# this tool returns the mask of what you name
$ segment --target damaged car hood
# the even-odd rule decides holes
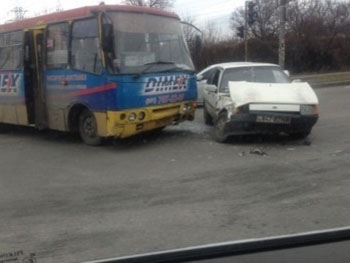
[[[230,81],[229,84],[230,95],[236,107],[251,103],[270,103],[303,104],[311,104],[313,105],[318,104],[318,99],[316,95],[313,90],[308,83],[304,82],[290,83],[260,83],[241,81]]]

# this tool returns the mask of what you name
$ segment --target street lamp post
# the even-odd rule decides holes
[[[278,51],[279,57],[279,65],[283,68],[285,68],[285,33],[286,15],[286,0],[280,0],[280,19],[279,38],[279,53]]]
[[[245,1],[245,10],[244,15],[245,13],[245,17],[244,21],[245,19],[244,32],[244,39],[245,55],[245,61],[248,61],[248,42],[247,44],[248,37],[247,39],[248,31],[248,13],[247,15],[248,9],[248,1]]]

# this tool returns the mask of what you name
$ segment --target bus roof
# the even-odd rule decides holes
[[[10,23],[0,25],[0,32],[3,32],[28,28],[34,27],[51,23],[74,19],[79,18],[90,16],[95,12],[102,11],[121,11],[143,13],[165,16],[173,18],[180,19],[175,13],[159,9],[146,7],[125,5],[96,5],[94,6],[87,6],[69,10],[61,11],[57,12],[34,17],[20,20]]]

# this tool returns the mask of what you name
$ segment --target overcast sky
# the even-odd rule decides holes
[[[195,21],[197,26],[204,26],[209,20],[222,30],[227,30],[229,21],[230,14],[238,7],[242,7],[244,4],[244,0],[176,0],[173,11],[175,11],[180,17],[191,16]],[[26,16],[34,16],[40,14],[45,10],[50,11],[54,11],[59,7],[65,10],[83,6],[99,4],[102,0],[48,0],[44,1],[38,0],[1,0],[0,22],[2,23],[14,18],[14,13],[13,11],[15,7],[22,7],[26,12]],[[107,4],[120,4],[122,0],[103,0]]]

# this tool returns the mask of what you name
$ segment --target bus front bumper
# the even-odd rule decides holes
[[[177,124],[186,120],[193,120],[195,112],[195,102],[188,101],[181,103],[177,103],[164,106],[160,106],[120,111],[95,112],[94,114],[97,122],[98,131],[98,135],[102,137],[108,137],[125,138],[145,132],[159,129],[169,125]]]

